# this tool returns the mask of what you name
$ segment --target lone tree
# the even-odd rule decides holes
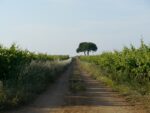
[[[84,55],[90,55],[88,54],[92,51],[96,52],[94,51],[97,51],[98,48],[97,48],[96,44],[95,44],[91,42],[83,42],[79,44],[79,46],[76,51],[77,53],[84,52]]]

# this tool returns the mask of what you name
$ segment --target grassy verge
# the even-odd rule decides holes
[[[77,59],[74,59],[72,63],[74,63],[73,68],[72,66],[72,71],[69,81],[69,87],[71,92],[74,93],[79,93],[85,91],[86,89],[84,82],[81,76],[81,73],[78,68],[80,68],[76,66],[78,65],[76,63],[78,62],[74,61]]]
[[[110,74],[109,74],[101,69],[100,67],[94,64],[81,61],[80,62],[80,67],[88,73],[95,79],[100,80],[98,81],[102,82],[113,89],[113,90],[118,91],[123,95],[126,97],[127,101],[133,104],[133,105],[138,103],[142,106],[139,107],[142,107],[147,110],[148,113],[149,113],[150,109],[150,95],[145,95],[141,94],[141,92],[142,88],[137,85],[139,84],[133,83],[128,83],[124,81],[120,82],[117,82],[110,77],[108,77],[112,75]]]

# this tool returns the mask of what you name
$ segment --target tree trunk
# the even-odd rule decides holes
[[[86,52],[84,50],[84,54],[86,57]]]
[[[87,56],[89,56],[89,51],[87,51]]]

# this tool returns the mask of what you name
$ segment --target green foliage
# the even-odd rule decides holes
[[[84,52],[85,56],[87,51],[87,55],[89,55],[89,52],[93,51],[97,51],[98,48],[97,48],[96,44],[95,44],[91,42],[83,42],[79,44],[79,46],[76,51],[78,53],[80,52]]]
[[[68,63],[68,61],[63,61],[61,60],[66,60],[70,57],[69,56],[61,55],[53,55],[41,54],[36,54],[27,50],[22,50],[14,44],[9,48],[6,48],[2,46],[0,46],[0,109],[3,109],[7,107],[7,106],[12,107],[16,106],[20,104],[28,101],[39,93],[46,88],[47,85],[55,81],[55,80],[61,71],[62,72]]]
[[[48,61],[61,60],[65,60],[69,58],[69,56],[61,55],[57,56],[59,55],[51,55],[43,54],[39,53],[41,54],[36,54],[32,52],[30,52],[26,50],[22,50],[18,48],[14,43],[10,48],[8,48],[0,47],[0,80],[5,81],[12,78],[13,79],[17,78],[20,72],[19,72],[23,66],[28,65],[29,65],[32,60],[39,61]]]
[[[118,83],[128,83],[137,88],[137,89],[141,94],[145,95],[150,93],[150,47],[143,43],[145,42],[141,41],[141,45],[139,48],[135,48],[132,44],[130,48],[124,47],[124,49],[122,51],[106,52],[102,54],[97,56],[81,57],[79,58],[82,60],[87,61],[91,63],[93,63],[97,65],[107,73],[108,73],[107,76]]]

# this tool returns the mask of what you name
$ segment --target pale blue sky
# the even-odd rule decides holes
[[[108,50],[119,49],[126,45],[130,45],[132,43],[137,46],[139,45],[141,37],[143,34],[144,40],[148,45],[150,42],[150,0],[0,0],[0,43],[8,47],[11,43],[15,42],[23,48],[26,48],[32,51],[45,52],[52,54],[67,54],[76,55],[75,51],[79,43],[83,41],[91,41],[96,43],[99,48],[98,53]]]

